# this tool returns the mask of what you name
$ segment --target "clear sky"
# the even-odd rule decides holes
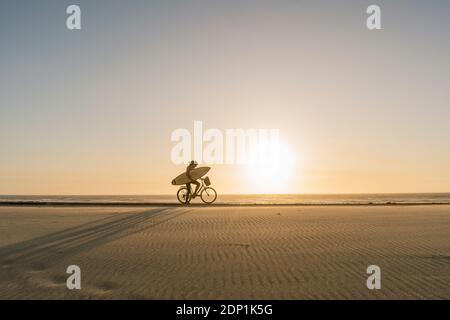
[[[243,166],[215,165],[210,176],[219,193],[285,192],[292,193],[450,192],[450,1],[421,1],[265,1],[261,0],[183,1],[114,1],[110,0],[68,1],[0,0],[0,194],[149,194],[176,193],[169,181],[185,169],[171,163],[170,152],[175,143],[170,140],[171,132],[179,127],[193,130],[194,120],[202,120],[205,128],[279,128],[282,139],[296,157],[287,178],[275,191],[265,187],[255,175],[249,176]],[[369,31],[366,27],[366,7],[371,4],[381,5],[383,30]],[[66,30],[66,6],[79,4],[82,11],[82,31]]]

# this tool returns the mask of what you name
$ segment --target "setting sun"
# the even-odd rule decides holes
[[[293,168],[297,160],[293,151],[288,145],[278,140],[279,139],[271,141],[267,139],[262,139],[250,152],[248,163],[245,168],[247,175],[250,180],[255,193],[285,193],[288,189],[290,181],[292,180],[294,175]]]

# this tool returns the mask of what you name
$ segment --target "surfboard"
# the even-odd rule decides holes
[[[200,167],[193,169],[191,172],[191,177],[195,180],[200,178],[203,176],[208,173],[211,168],[209,167]],[[172,185],[180,185],[188,183],[190,180],[187,176],[186,172],[184,172],[172,180]]]

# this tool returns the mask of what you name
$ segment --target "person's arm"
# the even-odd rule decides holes
[[[191,170],[193,169],[191,165],[189,165],[186,170],[186,174],[188,178],[192,181],[193,181],[192,176],[190,174]]]

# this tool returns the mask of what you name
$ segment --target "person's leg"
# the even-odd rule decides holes
[[[200,183],[197,181],[193,181],[192,183],[196,185],[196,190],[195,188],[194,196],[197,196],[198,191],[200,188]]]
[[[191,183],[186,183],[187,191],[188,189],[188,194],[186,196],[188,197],[187,201],[189,199],[188,195],[191,194],[192,194],[191,191]]]

